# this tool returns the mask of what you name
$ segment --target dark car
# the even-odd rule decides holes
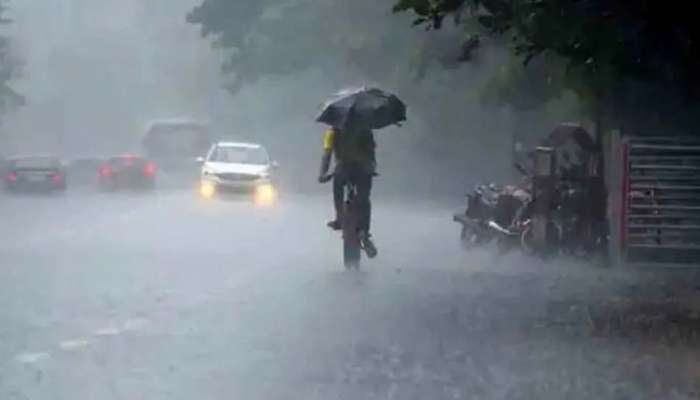
[[[155,187],[157,168],[153,162],[139,156],[133,155],[123,155],[111,158],[101,165],[98,171],[98,177],[99,187],[103,190],[111,191],[122,189],[151,189]]]
[[[28,156],[26,157],[16,157],[8,159],[4,176],[4,181],[5,189],[9,191],[65,191],[67,185],[66,172],[63,164],[61,160],[54,156]]]

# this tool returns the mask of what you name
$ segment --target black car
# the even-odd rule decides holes
[[[111,158],[101,165],[98,171],[98,181],[100,189],[109,191],[121,189],[151,189],[155,187],[157,169],[154,163],[142,157],[134,155],[122,155]]]
[[[65,191],[67,185],[66,172],[62,162],[58,157],[52,156],[27,156],[25,157],[14,157],[7,160],[4,175],[4,185],[6,190],[11,191]]]

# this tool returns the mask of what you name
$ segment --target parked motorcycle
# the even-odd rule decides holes
[[[593,249],[585,243],[583,227],[585,226],[581,211],[585,206],[585,200],[583,188],[566,181],[558,184],[555,189],[551,204],[551,210],[549,214],[547,232],[549,236],[546,240],[549,248],[548,255],[562,255],[584,257],[588,257]],[[518,235],[521,250],[526,254],[533,255],[539,252],[534,245],[532,214],[529,210],[520,217],[516,217],[513,226],[510,230],[513,236]]]
[[[580,188],[576,188],[567,183],[562,183],[556,187],[551,204],[551,210],[549,215],[547,233],[549,237],[546,240],[551,250],[556,254],[572,255],[581,253],[581,226],[580,205],[582,192]],[[534,255],[539,252],[535,245],[534,234],[533,213],[532,206],[534,205],[532,197],[528,193],[521,196],[522,207],[514,217],[510,226],[506,228],[500,226],[495,228],[502,233],[499,237],[499,250],[504,253],[518,246],[523,253],[530,255]]]
[[[532,235],[529,232],[532,196],[530,192],[529,181],[517,186],[498,187],[494,185],[488,186],[492,189],[485,197],[483,187],[479,186],[473,195],[469,196],[469,205],[465,213],[455,215],[455,221],[462,223],[462,242],[466,248],[472,248],[476,244],[482,244],[495,240],[500,253],[505,253],[515,247],[528,245]],[[515,164],[516,169],[526,178],[530,175],[520,164]],[[488,207],[483,207],[484,203]]]
[[[517,244],[529,214],[530,193],[528,188],[513,186],[498,186],[494,184],[488,185],[478,185],[473,192],[467,195],[468,203],[466,211],[454,215],[453,220],[462,225],[461,236],[461,241],[464,248],[469,249],[488,243],[496,239],[500,250],[505,252]],[[528,174],[520,165],[516,165],[517,169],[526,176]]]
[[[453,216],[453,220],[462,225],[460,236],[462,245],[465,249],[469,250],[487,243],[493,239],[493,231],[489,228],[488,223],[495,215],[501,188],[494,184],[486,185],[482,184],[476,186],[471,193],[467,193],[467,207],[465,211],[458,213]]]
[[[533,247],[531,243],[532,236],[531,231],[532,197],[528,190],[521,188],[516,189],[503,193],[499,199],[499,204],[500,218],[491,220],[488,225],[493,231],[496,237],[498,249],[500,253],[504,253],[508,252],[514,248],[519,247],[527,253],[533,252]]]

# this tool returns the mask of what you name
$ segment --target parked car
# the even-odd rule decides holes
[[[67,180],[65,167],[62,161],[58,157],[51,155],[37,155],[35,156],[29,156],[13,157],[9,159],[6,164],[6,170],[4,174],[4,186],[7,191],[65,191],[67,186]]]
[[[99,167],[98,174],[98,184],[100,189],[110,191],[125,189],[154,189],[156,181],[157,168],[154,162],[150,161],[143,157],[135,155],[127,154],[110,158]]]

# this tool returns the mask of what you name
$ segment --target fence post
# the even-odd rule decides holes
[[[534,205],[533,212],[533,228],[534,244],[537,252],[541,254],[546,254],[551,250],[550,239],[552,236],[550,220],[550,213],[554,182],[553,181],[556,169],[553,149],[550,147],[537,147],[535,151],[534,163],[533,196]]]

